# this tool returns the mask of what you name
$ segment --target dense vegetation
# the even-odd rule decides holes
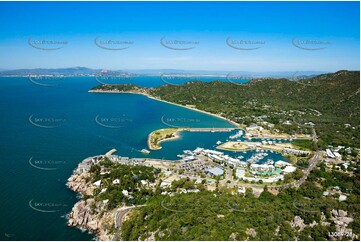
[[[142,89],[134,85],[105,85],[96,87],[95,89],[130,91],[141,91],[165,100],[185,105],[193,105],[202,110],[222,115],[241,124],[249,125],[258,121],[265,121],[275,125],[270,129],[275,129],[292,134],[297,132],[304,133],[312,133],[308,127],[298,125],[307,122],[313,122],[318,136],[319,136],[318,145],[324,148],[328,145],[344,145],[359,148],[360,130],[359,124],[360,110],[359,92],[360,84],[360,71],[340,71],[332,74],[326,74],[299,81],[290,81],[286,79],[271,79],[253,80],[246,84],[237,84],[219,81],[207,82],[194,81],[181,85],[167,85],[149,89]],[[285,125],[283,121],[293,121]]]
[[[141,184],[141,179],[151,183],[155,182],[155,180],[160,171],[152,167],[137,165],[132,166],[113,163],[108,160],[106,160],[97,165],[92,165],[90,172],[92,182],[102,179],[103,187],[107,187],[106,191],[102,192],[100,188],[97,188],[94,192],[94,198],[98,201],[108,200],[108,209],[112,209],[123,204],[142,204],[148,200],[153,195],[153,191],[149,188]],[[123,190],[127,190],[130,194],[127,196],[122,193]],[[119,183],[115,184],[112,183],[118,178]],[[101,173],[101,169],[107,171],[109,171]]]
[[[125,240],[143,240],[147,239],[166,240],[323,240],[335,240],[329,235],[337,229],[332,210],[345,210],[353,220],[348,226],[354,235],[359,236],[360,218],[360,195],[359,156],[354,149],[350,155],[342,148],[339,152],[344,156],[352,156],[352,161],[347,167],[341,166],[340,170],[328,168],[323,162],[313,169],[305,182],[298,188],[280,189],[279,194],[274,196],[265,186],[265,190],[257,199],[248,188],[245,194],[237,194],[237,190],[218,187],[213,193],[204,189],[204,184],[197,184],[186,178],[172,183],[170,188],[162,189],[157,185],[152,193],[146,193],[146,206],[132,210],[130,218],[122,223],[121,238]],[[181,85],[169,85],[147,89],[131,85],[109,85],[96,87],[95,89],[141,92],[169,101],[185,105],[194,105],[199,109],[218,114],[244,125],[267,122],[274,125],[267,128],[290,133],[311,133],[310,126],[314,125],[318,138],[318,146],[324,148],[328,145],[342,145],[359,148],[359,100],[360,72],[340,71],[335,73],[317,76],[309,79],[296,82],[283,79],[254,80],[247,84],[239,85],[229,82],[214,81],[209,83],[195,81]],[[298,167],[297,171],[285,176],[285,180],[291,181],[300,179],[310,163],[303,157],[294,161]],[[295,145],[303,149],[317,149],[311,141],[295,141]],[[306,226],[303,230],[294,225],[295,216],[299,216]],[[199,189],[199,193],[180,194],[179,190],[184,189]],[[347,200],[342,202],[338,200],[340,194],[347,194]],[[174,192],[174,196],[160,195],[161,191]],[[328,191],[330,195],[323,195],[323,191]],[[314,124],[303,125],[309,122]],[[349,236],[342,239],[351,239]]]
[[[283,190],[276,196],[265,190],[258,199],[248,190],[245,195],[232,195],[228,192],[220,192],[216,193],[204,191],[196,194],[179,194],[172,197],[165,197],[159,196],[155,198],[144,207],[134,210],[130,219],[124,222],[122,228],[122,239],[127,240],[147,239],[155,231],[155,240],[247,240],[293,240],[297,238],[301,240],[323,240],[330,238],[328,231],[335,231],[334,222],[327,226],[321,226],[321,213],[325,215],[327,221],[330,221],[332,209],[341,209],[353,215],[356,220],[351,225],[354,234],[359,234],[359,224],[358,220],[359,207],[357,191],[351,195],[349,200],[345,202],[339,202],[335,199],[323,197],[321,188],[315,182],[306,182],[297,191],[293,189]],[[292,228],[290,223],[296,216],[300,216],[307,225],[312,224],[315,220],[316,226],[307,226],[302,232]],[[250,229],[254,229],[257,234],[246,233]]]
[[[231,83],[216,81],[210,83],[200,82],[194,82],[179,86],[166,85],[151,90],[151,94],[166,100],[186,105],[194,105],[200,109],[215,113],[220,113],[237,122],[247,124],[254,123],[257,116],[268,116],[262,119],[276,125],[275,128],[293,133],[305,129],[297,125],[284,125],[279,121],[296,119],[297,123],[313,122],[319,138],[319,145],[323,146],[329,144],[359,147],[359,128],[360,104],[359,100],[360,76],[359,71],[340,71],[335,73],[322,75],[308,79],[294,82],[284,79],[254,80],[244,85],[238,85]]]

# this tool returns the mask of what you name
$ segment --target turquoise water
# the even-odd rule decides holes
[[[139,151],[147,146],[147,135],[154,130],[167,127],[163,121],[179,126],[204,127],[232,127],[232,125],[224,120],[198,112],[150,99],[142,95],[126,94],[110,94],[88,93],[89,89],[98,84],[92,77],[74,77],[63,80],[58,86],[48,87],[35,85],[26,78],[0,78],[0,125],[1,129],[0,144],[0,175],[1,179],[0,240],[91,240],[94,236],[67,226],[65,216],[77,200],[76,194],[65,187],[66,180],[80,161],[89,156],[103,154],[112,148],[116,148],[119,155],[134,157],[147,157]],[[169,159],[177,159],[176,155],[181,153],[185,149],[193,149],[197,147],[213,148],[218,140],[225,141],[231,133],[198,133],[182,132],[179,140],[162,143],[163,150],[151,152],[150,157]],[[241,155],[238,153],[228,152],[234,156]],[[273,154],[276,160],[282,156]],[[151,87],[151,81],[144,79]]]

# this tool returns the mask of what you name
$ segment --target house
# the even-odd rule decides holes
[[[292,125],[292,122],[288,120],[286,121],[285,121],[281,124],[288,125]]]
[[[239,187],[238,189],[238,193],[241,194],[245,194],[246,191],[245,187]]]
[[[325,197],[329,195],[329,193],[330,192],[327,191],[323,192],[323,196],[325,196]]]
[[[112,183],[115,184],[120,184],[120,180],[119,179],[115,179],[115,181],[114,179]]]
[[[102,181],[100,180],[97,181],[92,184],[96,186],[99,187],[100,186]]]
[[[107,200],[103,200],[102,202],[104,205],[108,204],[109,200],[110,199],[105,199]]]
[[[341,194],[339,197],[339,201],[341,202],[342,201],[346,201],[347,200],[347,196]]]
[[[330,158],[335,158],[335,156],[331,151],[330,149],[326,149],[326,155]]]
[[[161,181],[160,187],[164,188],[169,187],[170,187],[171,184],[168,182],[163,181],[162,183]]]
[[[342,158],[341,154],[336,151],[333,152],[333,153],[335,157],[337,160],[341,160]]]
[[[129,192],[127,190],[123,190],[122,193],[123,195],[127,197],[128,195],[129,197]]]

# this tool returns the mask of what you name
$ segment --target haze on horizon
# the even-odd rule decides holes
[[[2,30],[0,34],[0,70],[8,69],[43,68],[63,68],[79,66],[117,70],[152,69],[176,69],[193,70],[270,72],[293,71],[319,71],[332,72],[340,70],[359,70],[360,62],[359,2],[181,2],[31,2],[1,2],[0,7],[3,11],[0,17],[0,26]],[[29,42],[36,40],[50,40],[66,42],[59,49],[45,50],[31,46]],[[132,42],[125,49],[111,50],[97,46],[100,40],[119,40]],[[193,42],[183,46],[172,43],[173,40]],[[299,45],[298,41],[319,41],[312,45]],[[250,41],[255,43],[237,45],[236,41]]]

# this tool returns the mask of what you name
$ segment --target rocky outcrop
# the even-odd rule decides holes
[[[97,235],[97,239],[103,241],[109,241],[110,239],[109,234],[109,230],[113,221],[114,216],[113,212],[109,212],[104,214],[99,218],[99,213],[104,208],[94,201],[94,199],[88,199],[86,200],[82,200],[76,203],[72,209],[71,213],[68,216],[68,225],[80,228],[89,232],[96,233]]]
[[[352,217],[348,217],[347,215],[348,215],[347,211],[341,210],[337,210],[333,209],[331,212],[331,219],[335,224],[336,231],[334,232],[339,235],[343,235],[340,237],[348,237],[348,239],[354,239],[355,237],[356,236],[352,234],[352,229],[348,228],[347,229],[348,225],[354,221]]]
[[[68,219],[68,226],[73,226],[89,232],[97,234],[97,240],[106,241],[111,240],[109,233],[110,228],[113,223],[114,214],[112,210],[103,214],[105,204],[98,202],[90,198],[85,200],[81,200],[74,205],[70,214],[67,215]],[[82,195],[92,196],[94,191],[95,187],[91,182],[87,182],[87,180],[90,180],[90,174],[85,172],[80,174],[74,171],[74,174],[68,179],[67,184],[68,188]],[[102,214],[102,216],[98,215]]]
[[[255,229],[251,228],[247,228],[246,230],[246,234],[252,236],[253,238],[257,236],[257,233]]]
[[[87,183],[87,179],[89,176],[89,174],[87,173],[83,173],[81,174],[73,174],[68,180],[66,185],[72,190],[75,192],[82,193],[80,194],[87,195],[92,195],[95,188],[96,187],[92,184],[91,183]]]
[[[305,224],[303,219],[299,216],[295,216],[293,220],[290,223],[290,224],[292,228],[297,230],[298,231],[303,231],[306,226],[306,224]]]
[[[68,216],[69,219],[68,224],[70,226],[74,226],[78,227],[83,228],[91,232],[98,232],[98,227],[97,216],[94,212],[95,201],[92,199],[88,199],[86,200],[82,200],[76,203],[72,209],[71,213]]]

